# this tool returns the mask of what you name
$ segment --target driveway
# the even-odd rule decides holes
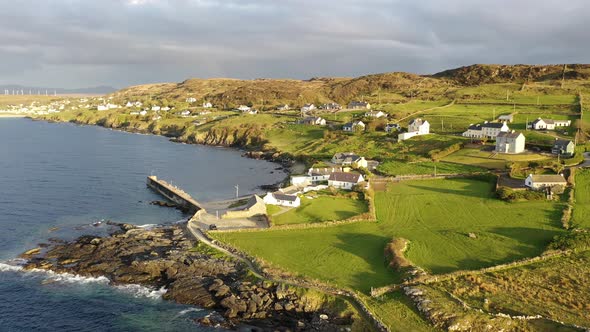
[[[584,155],[584,161],[583,163],[578,165],[578,167],[590,167],[590,152],[586,152],[582,155]]]

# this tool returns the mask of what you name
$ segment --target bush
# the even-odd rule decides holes
[[[442,150],[438,149],[431,150],[428,154],[429,157],[434,161],[440,160],[441,159],[463,148],[463,143],[456,143],[449,146]]]
[[[384,254],[386,258],[389,262],[389,267],[397,270],[408,267],[412,266],[411,262],[405,258],[404,253],[408,245],[409,241],[403,238],[394,238],[385,246]]]
[[[539,191],[523,190],[514,190],[507,187],[499,187],[496,193],[498,197],[502,200],[510,202],[522,201],[524,200],[528,201],[541,200],[545,200],[545,194]]]
[[[583,231],[576,231],[556,236],[550,244],[548,249],[559,250],[572,250],[577,251],[590,249],[590,233]]]

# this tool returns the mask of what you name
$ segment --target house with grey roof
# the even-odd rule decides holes
[[[367,162],[364,157],[355,154],[350,152],[346,152],[344,153],[336,153],[330,161],[334,164],[345,166],[351,166],[357,168],[362,167],[367,168]]]
[[[271,193],[270,191],[263,199],[264,204],[275,205],[290,207],[296,207],[300,206],[300,200],[299,196],[295,195],[286,194],[279,191]]]
[[[342,127],[343,131],[350,132],[357,131],[364,131],[366,126],[365,125],[362,121],[353,121],[355,122],[351,122],[347,123]]]
[[[547,188],[551,188],[559,185],[566,187],[567,183],[566,179],[560,174],[549,175],[547,174],[530,174],[525,180],[525,186],[529,187],[529,188],[537,190]]]
[[[339,172],[335,172],[330,175],[328,181],[328,185],[337,188],[341,189],[350,190],[356,185],[365,181],[362,175],[358,173]]]
[[[482,124],[471,124],[468,128],[461,136],[478,139],[488,139],[495,140],[497,136],[500,132],[508,132],[509,128],[505,122],[499,123],[486,121]]]
[[[510,132],[501,132],[497,135],[496,140],[496,146],[495,151],[499,153],[514,154],[521,153],[525,151],[525,138],[523,134],[519,132],[512,131]]]
[[[575,152],[575,144],[573,141],[564,139],[560,139],[556,138],[552,147],[552,153],[558,155],[562,156],[569,157],[573,156]]]
[[[309,116],[311,117],[306,117],[303,119],[301,121],[302,124],[311,125],[317,125],[321,126],[326,125],[326,120],[320,117],[319,117]]]
[[[368,102],[358,101],[352,101],[348,104],[347,108],[350,109],[370,109],[371,107],[371,106]]]
[[[511,123],[514,121],[514,115],[512,114],[509,114],[505,115],[501,115],[498,117],[498,121],[502,122],[506,122]]]
[[[567,127],[571,125],[571,120],[561,120],[545,119],[539,118],[535,120],[530,124],[530,128],[534,129],[535,130],[555,130],[556,127]]]

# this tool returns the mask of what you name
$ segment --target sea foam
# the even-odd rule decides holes
[[[146,298],[153,299],[157,300],[162,298],[162,296],[168,291],[164,287],[157,289],[135,284],[129,284],[127,285],[116,285],[115,288],[123,292],[139,298],[141,297]]]

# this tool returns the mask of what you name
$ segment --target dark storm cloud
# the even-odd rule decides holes
[[[314,76],[350,76],[389,71],[406,71],[429,73],[456,66],[474,63],[543,63],[588,62],[590,50],[585,33],[589,26],[590,13],[584,0],[572,0],[560,3],[547,0],[447,0],[443,1],[349,0],[118,0],[85,1],[81,0],[24,0],[17,2],[0,1],[0,83],[14,83],[73,87],[101,84],[120,86],[145,82],[178,81],[188,77],[281,77],[308,78]]]

